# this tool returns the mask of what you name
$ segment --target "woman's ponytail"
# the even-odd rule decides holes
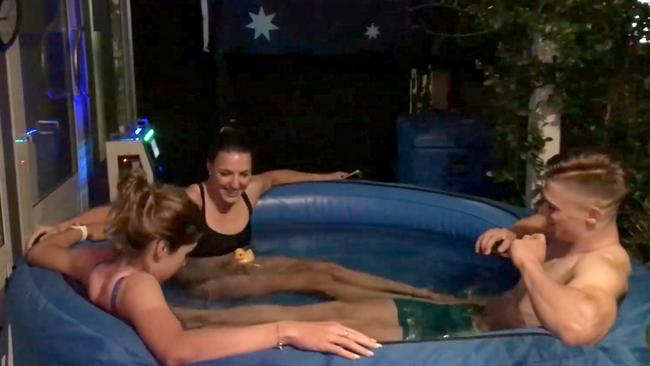
[[[182,245],[194,243],[203,231],[200,212],[198,208],[187,196],[184,190],[176,187],[149,182],[140,170],[122,178],[118,184],[119,196],[111,209],[109,226],[107,232],[109,237],[119,251],[128,256],[138,256],[152,241],[159,240],[166,241],[173,252]]]

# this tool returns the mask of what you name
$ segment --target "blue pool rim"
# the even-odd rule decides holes
[[[401,185],[361,182],[338,182],[291,185],[275,188],[261,200],[253,218],[254,227],[286,222],[335,224],[341,222],[375,225],[383,224],[406,229],[427,230],[449,229],[451,234],[470,238],[490,226],[509,226],[525,212],[488,200]],[[8,322],[12,331],[15,365],[74,364],[115,365],[155,365],[156,361],[135,332],[126,324],[94,306],[81,296],[59,274],[19,263],[10,280],[7,295]],[[604,341],[598,347],[569,347],[543,330],[536,328],[490,333],[478,338],[391,344],[377,351],[374,357],[355,362],[370,365],[551,365],[574,364],[607,365],[649,365],[650,359],[645,338],[646,329],[650,320],[650,275],[644,267],[635,265],[628,295],[622,303],[617,324]],[[271,350],[200,363],[205,365],[346,365],[350,362],[334,356],[288,348],[284,350]]]

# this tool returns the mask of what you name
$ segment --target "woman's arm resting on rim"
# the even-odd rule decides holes
[[[345,172],[337,172],[322,174],[301,172],[290,170],[274,170],[255,175],[252,178],[251,183],[247,189],[247,193],[255,205],[259,197],[275,186],[286,184],[308,182],[325,181],[338,180],[343,179],[349,174]]]
[[[37,245],[31,248],[27,255],[27,261],[33,265],[61,273],[75,280],[86,283],[88,276],[98,263],[113,259],[117,257],[117,253],[111,248],[89,248],[75,249],[71,247],[82,239],[83,233],[78,229],[70,228],[44,239]],[[89,240],[103,240],[106,238],[104,230],[104,224],[87,225],[88,235]]]
[[[107,222],[111,205],[106,205],[93,208],[81,214],[70,219],[54,225],[48,226],[38,226],[27,242],[26,250],[28,250],[38,241],[46,238],[49,236],[62,231],[68,228],[72,225],[86,225],[103,223]]]
[[[149,274],[141,273],[133,276],[122,288],[123,292],[118,301],[118,313],[133,325],[144,342],[156,357],[165,365],[182,365],[204,360],[221,358],[268,349],[284,344],[308,350],[334,353],[347,358],[356,359],[358,354],[370,356],[368,349],[377,347],[375,342],[366,336],[335,323],[321,323],[291,322],[269,323],[243,327],[227,327],[184,330],[166,302],[158,282]]]

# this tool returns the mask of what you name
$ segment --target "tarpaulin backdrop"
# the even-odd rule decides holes
[[[256,148],[255,163],[256,172],[283,168],[309,171],[362,170],[368,179],[393,180],[395,153],[395,117],[408,108],[408,81],[412,54],[430,49],[410,40],[421,33],[408,31],[409,0],[132,0],[134,56],[139,115],[150,119],[157,129],[157,137],[167,174],[166,181],[184,186],[204,178],[204,152],[214,133],[223,124],[232,119],[248,133]]]
[[[367,51],[387,51],[403,41],[408,25],[408,8],[411,1],[405,0],[223,0],[201,0],[203,19],[203,29],[204,51],[212,50],[222,53],[238,52],[256,54],[346,54]]]

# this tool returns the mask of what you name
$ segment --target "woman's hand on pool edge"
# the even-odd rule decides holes
[[[345,179],[349,176],[350,176],[351,172],[337,171],[338,172],[334,172],[326,174],[322,174],[318,180],[324,181],[328,181],[341,180]]]
[[[344,326],[336,322],[307,322],[283,321],[278,323],[279,341],[285,344],[291,345],[297,348],[305,350],[331,353],[352,360],[358,359],[362,356],[369,357],[374,355],[371,349],[381,348],[381,345],[371,338],[353,329]]]
[[[47,238],[47,237],[64,230],[68,227],[59,223],[55,225],[39,225],[29,239],[26,244],[25,251],[29,250],[34,244],[43,239]]]

